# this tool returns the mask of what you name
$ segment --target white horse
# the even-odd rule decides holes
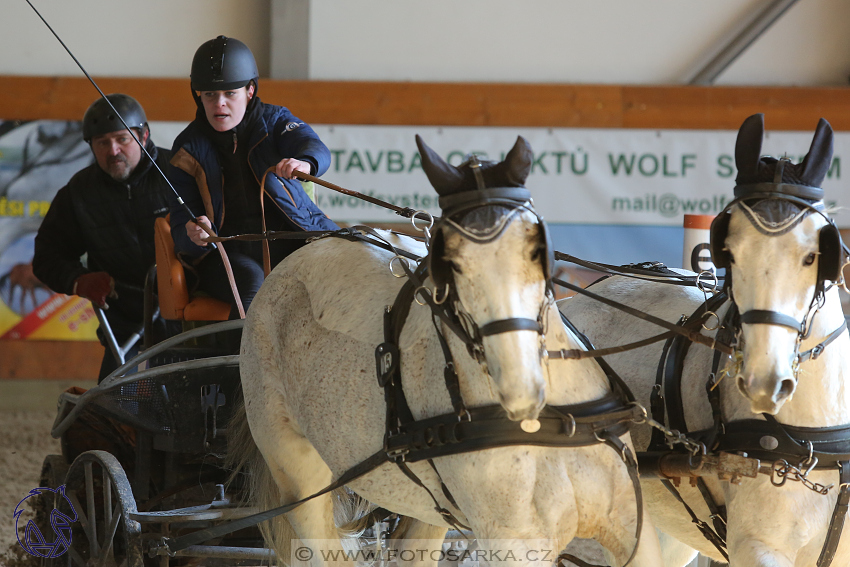
[[[521,137],[501,164],[469,162],[458,168],[448,165],[417,138],[424,170],[441,197],[444,216],[431,241],[431,278],[440,282],[431,302],[447,301],[469,335],[484,334],[478,345],[470,348],[443,322],[435,324],[431,308],[413,302],[398,341],[404,394],[414,418],[420,420],[454,412],[444,376],[447,363],[436,332],[438,325],[448,344],[465,406],[471,409],[500,403],[512,429],[521,433],[519,420],[531,431],[547,411],[543,404],[560,405],[598,400],[610,392],[608,380],[593,361],[547,360],[540,351],[581,348],[576,338],[564,328],[547,286],[548,253],[542,220],[534,212],[523,184],[531,165],[531,150]],[[295,501],[319,490],[384,447],[386,405],[376,377],[375,347],[384,341],[383,310],[394,302],[404,280],[393,277],[388,266],[394,254],[370,245],[328,237],[308,245],[288,257],[270,274],[254,300],[245,323],[240,364],[247,420],[253,439],[238,438],[230,445],[241,451],[240,462],[254,462],[255,502],[266,508]],[[481,545],[499,553],[490,563],[502,562],[506,544],[522,564],[549,564],[575,536],[598,539],[622,566],[635,548],[638,513],[633,486],[619,452],[598,443],[584,447],[506,446],[447,456],[407,464],[442,508],[473,530]],[[439,550],[450,525],[427,491],[410,480],[396,464],[387,463],[347,485],[366,500],[412,519],[404,536],[421,540],[408,545]],[[266,539],[288,563],[291,530],[315,549],[340,549],[330,495],[312,499],[276,521]],[[661,560],[655,530],[646,522],[632,565],[656,567]],[[315,566],[334,562],[317,552],[310,561]],[[419,554],[419,563],[434,563],[435,555]]]
[[[798,323],[808,319],[811,330],[798,346],[798,331],[780,324],[742,323],[739,337],[742,359],[719,384],[724,423],[771,415],[782,424],[807,428],[828,427],[850,423],[850,389],[845,385],[850,372],[850,337],[841,331],[844,320],[837,286],[830,286],[824,295],[824,303],[813,320],[811,305],[821,279],[840,280],[840,238],[821,214],[781,199],[742,200],[721,215],[711,233],[714,262],[727,260],[734,300],[740,312],[772,311],[788,316]],[[825,497],[791,480],[776,488],[765,474],[738,484],[705,478],[716,503],[726,506],[728,514],[728,554],[732,567],[816,567],[825,540],[839,489],[838,468],[812,470],[807,480],[835,487]],[[759,114],[747,120],[739,133],[736,155],[739,189],[762,183],[756,191],[768,191],[771,180],[807,191],[820,186],[831,158],[832,132],[822,119],[807,158],[801,164],[781,163],[771,158],[759,158],[764,118]],[[699,552],[722,562],[720,553],[697,529],[683,507],[656,479],[642,482],[654,524],[660,531],[665,567],[683,567]],[[589,290],[675,323],[681,315],[691,315],[704,300],[703,293],[693,289],[613,276],[594,285]],[[658,327],[582,296],[562,301],[561,311],[599,347],[628,343],[660,333]],[[681,381],[683,403],[688,431],[705,430],[713,425],[705,388],[714,353],[696,344],[688,352]],[[606,358],[648,408],[662,346],[652,346]],[[710,525],[709,510],[697,489],[682,481],[679,492],[702,520]],[[832,565],[850,565],[850,542],[846,527]],[[795,354],[806,352],[834,335],[819,357],[796,364]],[[636,446],[644,450],[650,441],[648,427],[632,430]]]

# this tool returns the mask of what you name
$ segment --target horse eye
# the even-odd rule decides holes
[[[455,262],[450,261],[450,264],[452,271],[458,274],[462,274],[462,271],[459,265]]]
[[[728,257],[730,265],[735,263],[735,259],[733,254],[730,252],[728,252]]]
[[[806,266],[810,266],[814,264],[815,261],[817,256],[816,253],[809,253],[804,260],[803,264]]]
[[[542,250],[540,247],[536,247],[532,253],[531,258],[532,261],[537,261],[541,258]]]

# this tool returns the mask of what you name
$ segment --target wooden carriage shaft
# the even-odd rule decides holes
[[[687,453],[659,452],[638,453],[639,469],[643,478],[677,479],[684,478],[695,479],[701,477],[712,476],[738,484],[744,477],[756,478],[759,473],[771,475],[772,466],[768,464],[763,465],[759,459],[741,456],[736,454],[721,452],[715,455],[701,455],[693,456]]]

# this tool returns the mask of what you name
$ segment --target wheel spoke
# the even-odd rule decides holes
[[[103,541],[103,554],[99,565],[106,567],[106,558],[114,555],[113,546],[115,534],[122,515],[120,510],[120,506],[116,504],[114,513],[111,513],[112,519],[110,523],[105,529],[105,537]],[[113,564],[115,563],[113,558]]]
[[[87,537],[91,540],[90,529],[90,523],[76,494],[76,491],[72,490],[67,490],[66,495],[74,507],[81,525]]]
[[[75,564],[76,564],[80,567],[87,567],[85,562],[76,550],[71,547],[68,552],[69,552],[70,556]]]
[[[87,507],[91,530],[89,533],[89,539],[91,548],[91,557],[99,557],[99,549],[97,537],[97,531],[96,527],[97,521],[94,498],[93,473],[93,462],[84,462]]]
[[[111,524],[113,515],[112,504],[112,485],[111,478],[108,473],[108,470],[104,468],[102,471],[103,488],[104,508],[105,515],[104,516],[104,522],[107,524]],[[107,539],[103,541],[108,541],[108,537]]]

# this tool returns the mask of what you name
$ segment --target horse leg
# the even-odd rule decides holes
[[[409,517],[403,517],[400,521],[398,526],[389,537],[387,544],[388,554],[392,553],[399,563],[411,567],[436,567],[441,556],[442,548],[447,531],[446,527],[435,526]],[[394,557],[386,557],[390,560]]]
[[[747,539],[734,544],[730,540],[729,545],[730,567],[794,567],[794,561],[793,557],[788,557],[780,550],[770,547],[763,542],[755,539]]]
[[[636,567],[658,567],[658,558],[662,556],[658,536],[651,521],[645,503],[642,510],[643,520],[643,525],[637,541],[634,540],[634,528],[631,529],[631,533],[627,535],[625,530],[629,528],[625,524],[619,535],[615,530],[606,530],[606,534],[599,538],[599,542],[605,549],[606,558],[613,566],[621,566],[625,565],[634,549],[634,557],[629,565]],[[679,567],[678,565],[665,562],[663,567]],[[612,538],[608,536],[617,536]]]
[[[662,553],[664,567],[684,567],[690,564],[697,555],[697,551],[662,531],[658,530],[657,533]]]
[[[266,419],[259,423],[252,419],[252,430],[259,450],[265,459],[270,474],[278,488],[279,502],[275,505],[281,505],[302,499],[321,490],[333,482],[332,473],[311,443],[289,425],[289,420],[280,414],[275,417],[265,413]],[[298,541],[279,541],[279,537],[274,539],[274,549],[287,564],[317,567],[337,564],[350,566],[351,562],[346,560],[339,534],[334,521],[333,499],[330,493],[306,501],[285,515]],[[281,407],[273,402],[272,407]]]

